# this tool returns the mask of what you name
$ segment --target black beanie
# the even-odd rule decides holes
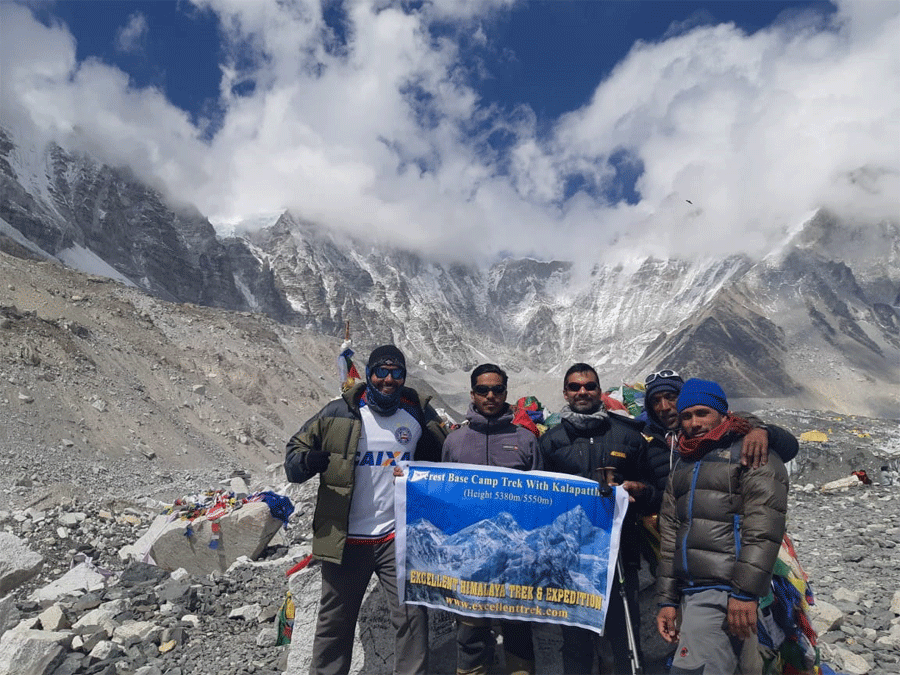
[[[673,373],[668,377],[657,377],[645,387],[645,400],[649,406],[650,399],[654,394],[668,391],[679,394],[685,381],[678,375]]]
[[[376,348],[372,351],[368,359],[367,368],[370,369],[382,365],[390,364],[406,367],[405,358],[402,352],[395,345],[384,345]]]

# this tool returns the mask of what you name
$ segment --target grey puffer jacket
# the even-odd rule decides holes
[[[468,424],[451,432],[444,441],[441,461],[494,466],[522,470],[542,469],[542,457],[539,449],[537,437],[528,429],[512,424],[514,412],[508,405],[504,413],[494,418],[487,418],[479,412],[470,404],[467,415]]]
[[[657,596],[660,604],[678,604],[683,593],[708,588],[721,588],[744,598],[757,598],[768,594],[773,569],[784,534],[789,480],[783,462],[777,454],[770,453],[768,463],[754,470],[740,465],[741,436],[726,435],[719,444],[698,460],[677,459],[664,494],[659,520],[661,533],[661,559],[657,573]]]

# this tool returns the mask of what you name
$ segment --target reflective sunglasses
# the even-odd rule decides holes
[[[387,378],[390,374],[394,380],[404,380],[405,378],[406,372],[404,368],[396,366],[376,366],[371,372],[377,377],[381,379]]]
[[[493,392],[495,395],[500,396],[506,392],[506,386],[501,384],[492,386],[484,385],[476,385],[473,387],[473,391],[480,396],[487,396],[489,392]]]
[[[566,385],[566,389],[571,392],[578,392],[583,388],[589,391],[594,391],[598,389],[600,385],[596,382],[591,381],[584,383],[568,382]]]
[[[645,380],[645,384],[649,384],[658,379],[666,379],[673,378],[683,382],[683,380],[677,372],[669,369],[665,369],[648,375]]]

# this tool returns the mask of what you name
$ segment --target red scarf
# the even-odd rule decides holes
[[[717,446],[726,434],[732,433],[738,436],[745,436],[751,429],[749,423],[742,418],[728,414],[718,426],[701,436],[689,438],[682,434],[679,440],[679,453],[685,460],[694,460],[698,459]]]

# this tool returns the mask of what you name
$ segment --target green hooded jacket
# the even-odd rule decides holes
[[[287,443],[285,467],[287,477],[291,482],[302,483],[316,475],[307,469],[305,459],[308,450],[321,449],[330,453],[329,465],[321,475],[313,521],[313,556],[318,559],[341,564],[348,529],[349,515],[355,480],[355,456],[361,434],[360,399],[366,388],[366,383],[359,383],[326,406],[302,426]],[[401,393],[402,406],[418,420],[422,428],[422,435],[413,453],[413,459],[417,461],[440,461],[442,444],[447,433],[437,413],[429,404],[429,399],[422,401],[415,390],[403,386]]]

